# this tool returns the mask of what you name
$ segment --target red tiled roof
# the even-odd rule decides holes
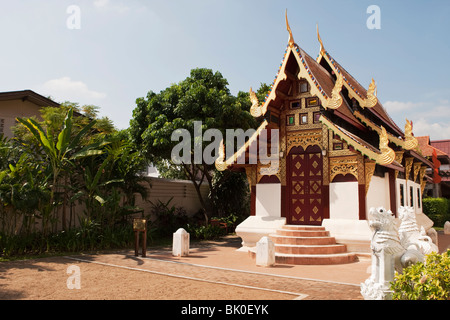
[[[304,51],[296,44],[295,44],[298,51],[301,56],[305,61],[308,68],[311,71],[312,79],[316,79],[320,86],[327,95],[330,100],[332,96],[332,91],[335,85],[335,81],[327,70],[308,54]],[[346,120],[350,122],[353,126],[358,126],[360,123],[353,114],[350,110],[344,98],[341,105],[337,110],[337,115],[342,114]]]
[[[445,153],[448,155],[450,155],[450,139],[446,139],[448,140],[440,140],[430,141],[430,145],[435,148],[436,148]]]
[[[436,151],[437,156],[447,156],[447,154],[439,149],[431,145],[430,144],[430,140],[429,136],[419,136],[421,137],[416,137],[419,143],[419,147],[422,152],[422,155],[426,157],[432,157],[433,153],[433,150],[437,150]]]
[[[367,90],[348,72],[333,58],[331,56],[328,52],[324,52],[327,56],[333,63],[330,67],[338,70],[342,72],[344,79],[354,92],[363,99],[367,99]],[[404,136],[403,132],[392,119],[384,108],[379,101],[374,107],[368,109],[372,113],[397,132],[400,136]],[[328,63],[326,59],[324,60]]]

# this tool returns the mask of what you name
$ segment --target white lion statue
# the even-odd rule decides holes
[[[371,242],[372,256],[371,276],[365,282],[361,284],[361,293],[366,300],[379,300],[390,299],[391,295],[390,288],[390,284],[394,279],[395,270],[401,274],[403,268],[415,263],[424,261],[424,255],[434,250],[435,245],[432,243],[430,238],[419,232],[413,209],[406,207],[400,207],[399,212],[401,223],[399,228],[397,228],[394,217],[391,211],[381,207],[375,208],[371,207],[369,211],[369,225],[373,231],[373,237]]]
[[[401,243],[403,247],[407,249],[411,249],[415,248],[425,255],[434,252],[438,252],[438,247],[435,245],[430,237],[426,235],[426,232],[422,225],[420,231],[417,223],[415,215],[414,208],[410,207],[403,207],[403,206],[399,208],[399,218],[401,222],[399,229],[399,234]]]

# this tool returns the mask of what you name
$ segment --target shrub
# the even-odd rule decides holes
[[[424,263],[418,263],[403,269],[403,274],[396,273],[394,280],[391,284],[391,288],[393,291],[393,300],[450,300],[450,249],[442,254],[434,253],[427,255]]]
[[[172,196],[167,202],[163,202],[159,199],[156,203],[150,202],[152,204],[151,213],[152,216],[155,217],[155,221],[152,222],[152,226],[156,235],[162,237],[171,236],[178,228],[182,227],[190,221],[188,217],[185,209],[181,207],[177,207],[169,204],[173,200]]]
[[[450,220],[449,207],[449,201],[445,198],[424,198],[422,204],[423,202],[423,212],[434,222],[436,227],[443,227],[445,221]]]
[[[190,235],[192,239],[201,240],[210,240],[217,239],[225,235],[225,233],[224,229],[223,229],[218,226],[209,225],[205,226],[203,225],[198,225],[198,226],[187,224],[185,227],[186,230]]]

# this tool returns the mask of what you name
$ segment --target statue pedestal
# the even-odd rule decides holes
[[[361,293],[365,300],[392,300],[392,293],[393,293],[390,289],[390,288],[384,286],[378,283],[376,283],[370,278],[365,281],[365,282],[361,284]]]

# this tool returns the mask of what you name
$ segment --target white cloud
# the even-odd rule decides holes
[[[421,106],[423,104],[421,103],[406,102],[396,101],[386,101],[383,105],[386,109],[388,113],[395,113],[400,112],[404,113],[405,110],[413,110]]]
[[[85,83],[81,81],[74,81],[69,77],[61,77],[63,78],[49,80],[39,87],[38,92],[40,91],[53,97],[59,101],[64,101],[68,100],[73,102],[88,103],[94,102],[98,100],[106,98],[106,93],[99,92],[89,89]]]
[[[94,2],[94,6],[98,7],[102,7],[106,6],[109,2],[109,0],[95,0]]]
[[[110,0],[95,0],[94,2],[94,6],[101,9],[108,9],[116,12],[122,14],[128,12],[130,9],[130,7],[126,5],[122,2],[118,3],[116,1],[113,5]]]
[[[397,124],[403,124],[406,117],[413,122],[413,131],[415,136],[430,136],[431,140],[446,139],[450,139],[450,100],[442,98],[438,99],[435,97],[424,101],[414,102],[388,101],[383,104],[387,111],[394,119]]]
[[[433,140],[450,139],[450,122],[447,118],[445,122],[436,122],[430,121],[422,118],[416,121],[413,121],[413,131],[415,136],[430,136],[430,139]]]

